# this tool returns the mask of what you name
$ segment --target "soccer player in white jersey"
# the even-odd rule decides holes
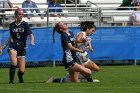
[[[80,49],[86,49],[90,51],[90,52],[94,52],[93,48],[92,48],[90,35],[94,34],[95,30],[96,32],[96,27],[93,22],[87,21],[83,22],[81,24],[81,32],[79,32],[76,38],[75,42],[77,42],[77,47]],[[82,65],[86,67],[87,68],[88,68],[92,71],[97,71],[95,72],[99,71],[99,66],[96,65],[93,61],[89,59],[88,53],[85,51],[85,53],[81,53],[77,52],[77,55]],[[95,83],[97,81],[98,83],[98,80],[95,80]]]

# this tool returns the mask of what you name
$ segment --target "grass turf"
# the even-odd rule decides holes
[[[56,68],[51,67],[47,67],[31,68],[27,68],[24,76],[25,82],[26,83],[20,84],[18,82],[17,75],[16,73],[15,80],[15,84],[8,84],[8,73],[9,69],[5,68],[1,68],[0,71],[0,93],[139,93],[140,91],[140,73],[139,75],[140,67],[138,66],[103,66],[99,67],[101,68],[99,72],[94,74],[93,76],[101,81],[100,83],[89,83],[85,81],[83,81],[79,83],[42,83],[42,82],[47,80],[50,76],[60,77],[64,77],[66,73],[64,67],[59,66],[61,67],[54,67]]]

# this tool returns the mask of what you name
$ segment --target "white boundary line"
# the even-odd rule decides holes
[[[123,89],[121,88],[125,89],[123,88],[128,89],[133,89],[131,88],[136,89],[140,89],[140,87],[136,86],[138,87],[132,87],[134,86],[130,87],[109,87],[111,86],[107,87],[103,87],[97,86],[99,87],[96,86],[94,87],[80,87],[83,89],[87,89],[96,88],[101,89],[114,88]],[[44,87],[29,87],[32,89],[38,89],[36,88],[41,89]],[[58,87],[54,87],[48,86],[46,87],[52,89],[50,88],[55,89],[60,88]],[[68,88],[72,88],[74,87],[70,87]],[[0,89],[1,89],[1,88],[0,87]]]
[[[55,87],[50,87],[50,88],[52,88],[52,89],[49,89],[49,87],[47,86],[47,89],[42,89],[42,87],[30,87],[30,88],[22,88],[22,89],[19,89],[19,88],[5,88],[5,87],[0,87],[0,90],[16,90],[16,91],[19,90],[19,91],[46,91],[47,92],[47,91],[52,91],[55,90]],[[90,89],[90,88],[107,89],[109,88],[109,89],[112,89],[113,88],[113,89],[140,89],[140,87],[82,87],[84,89],[85,88],[85,89]],[[63,93],[62,92],[66,92],[69,93],[70,92],[71,93],[72,92],[72,93],[75,93],[75,92],[78,93],[81,92],[81,90],[79,91],[77,90],[77,91],[72,91],[71,89],[70,91],[59,91],[57,90],[57,92]],[[52,90],[52,89],[54,89]],[[49,90],[48,90],[49,89]]]
[[[41,92],[53,91],[53,90],[56,91],[54,89],[52,90],[45,89],[47,90],[41,89],[41,86],[40,89],[36,89],[39,87],[35,88],[36,87],[32,88],[27,88],[25,89],[26,88],[22,89],[17,88],[19,89],[13,88],[6,88],[2,87],[4,88],[0,87],[0,90],[14,90],[18,91],[16,90],[23,91],[33,91],[38,92],[36,91],[40,92],[43,91]],[[70,93],[81,93],[81,91],[70,91],[72,90],[68,91],[64,91],[66,90],[60,91],[57,90],[57,92],[64,93],[62,92],[67,93],[65,92]]]

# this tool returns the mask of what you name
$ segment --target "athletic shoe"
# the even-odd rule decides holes
[[[52,77],[49,78],[46,83],[52,83],[54,79],[53,75]]]
[[[19,81],[19,83],[24,83],[24,82],[23,78],[20,78]]]
[[[93,83],[100,82],[99,80],[95,79],[93,79]]]
[[[9,84],[14,84],[14,82],[12,81],[10,81]]]
[[[20,73],[18,70],[18,75],[19,83],[24,83],[23,74],[25,73]]]

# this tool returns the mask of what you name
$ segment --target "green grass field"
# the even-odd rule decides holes
[[[24,76],[25,82],[24,84],[19,84],[18,82],[17,75],[16,73],[15,80],[15,84],[8,84],[8,70],[10,69],[5,68],[1,68],[0,71],[0,93],[140,93],[140,73],[139,75],[140,67],[138,66],[102,66],[99,68],[101,68],[100,72],[94,74],[93,76],[101,81],[100,83],[89,83],[85,81],[84,81],[77,83],[42,83],[42,82],[47,80],[50,76],[60,77],[64,77],[66,73],[64,67],[54,67],[56,68],[50,67],[31,68],[27,68]]]

